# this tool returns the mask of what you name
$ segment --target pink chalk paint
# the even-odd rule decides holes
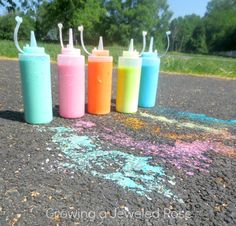
[[[193,176],[197,172],[209,172],[209,168],[213,161],[206,155],[210,152],[218,153],[224,155],[228,154],[232,155],[236,151],[232,148],[227,146],[222,143],[210,141],[209,140],[203,141],[197,140],[193,142],[189,143],[184,141],[176,140],[173,146],[166,144],[161,144],[144,140],[136,140],[132,137],[125,133],[119,131],[117,132],[111,128],[103,127],[103,131],[99,130],[99,133],[95,130],[91,131],[93,135],[97,135],[101,139],[108,142],[113,144],[113,145],[127,148],[127,147],[133,150],[142,150],[141,154],[151,156],[157,157],[157,160],[161,162],[173,165],[176,169],[181,170],[187,174],[185,175]],[[89,128],[96,126],[95,123],[87,121],[80,121],[74,126],[84,129]]]

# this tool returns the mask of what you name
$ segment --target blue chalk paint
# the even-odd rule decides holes
[[[140,195],[143,195],[150,198],[147,194],[155,191],[169,198],[172,198],[177,201],[182,202],[184,201],[177,197],[168,187],[168,185],[175,185],[174,176],[170,176],[166,175],[164,168],[160,166],[155,166],[150,164],[151,157],[141,157],[115,150],[106,151],[102,149],[101,145],[100,145],[94,141],[98,141],[98,137],[91,137],[78,135],[74,129],[62,127],[55,127],[50,129],[57,133],[52,137],[52,141],[60,146],[61,150],[65,156],[70,158],[71,162],[61,164],[66,168],[79,170],[85,173],[92,174],[90,175],[112,181],[125,189],[132,191]]]
[[[158,108],[156,112],[158,115],[161,114],[162,114],[170,116],[177,118],[186,118],[190,120],[202,122],[207,123],[225,124],[234,125],[236,124],[236,119],[227,120],[219,119],[211,117],[208,116],[204,114],[200,114],[189,112],[181,112],[175,109],[160,107],[162,108]]]

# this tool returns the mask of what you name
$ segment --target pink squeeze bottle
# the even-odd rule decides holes
[[[81,54],[80,49],[73,48],[73,34],[72,29],[69,29],[69,43],[65,49],[64,47],[62,37],[62,24],[58,24],[59,29],[61,48],[62,46],[61,54],[59,54],[57,59],[58,65],[58,78],[59,100],[59,113],[61,117],[68,118],[75,118],[82,117],[85,113],[85,58]]]

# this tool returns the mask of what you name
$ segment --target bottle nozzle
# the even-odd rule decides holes
[[[78,27],[79,32],[80,30],[80,35],[81,43],[82,47],[87,54],[90,55],[91,55],[91,53],[87,51],[87,50],[84,44],[83,37],[83,32],[84,28],[83,30],[83,25],[82,25]]]
[[[59,36],[60,40],[61,48],[64,48],[62,34],[62,30],[63,26],[62,23],[60,23],[58,24],[59,32]]]
[[[14,32],[14,42],[16,47],[20,53],[23,53],[23,51],[20,47],[18,41],[18,31],[21,24],[23,20],[21,17],[17,16],[18,17],[15,17],[16,22],[17,22]]]
[[[145,51],[146,45],[146,38],[147,32],[145,31],[142,32],[143,40],[143,47],[139,56],[143,55],[141,54]]]
[[[68,47],[71,48],[73,48],[73,31],[70,27],[69,32],[69,43]]]
[[[104,37],[100,36],[99,41],[98,50],[103,50],[104,49],[103,46],[103,38]]]
[[[129,48],[129,52],[133,52],[134,50],[133,38],[132,40],[131,38]]]
[[[166,33],[167,41],[167,47],[165,53],[160,56],[161,57],[165,56],[167,53],[169,49],[170,45],[170,38],[169,37],[171,33],[171,31],[167,31]]]
[[[152,36],[150,40],[149,52],[152,53],[153,51],[153,44],[154,38]]]
[[[30,45],[30,47],[37,47],[37,41],[36,40],[34,31],[31,31]]]

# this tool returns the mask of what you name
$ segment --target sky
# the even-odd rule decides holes
[[[189,15],[194,13],[201,16],[205,15],[207,3],[211,0],[168,0],[168,2],[170,6],[170,10],[174,13],[172,18],[177,18],[175,17]]]

